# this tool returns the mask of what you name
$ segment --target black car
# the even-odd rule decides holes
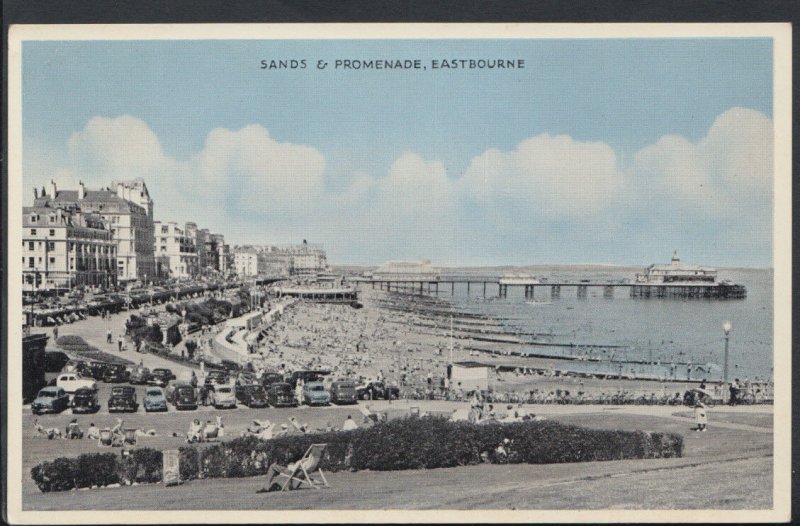
[[[71,404],[72,412],[73,414],[86,413],[95,413],[100,410],[100,405],[98,399],[97,391],[89,388],[79,388],[74,395]]]
[[[366,400],[384,399],[389,400],[399,398],[399,388],[395,386],[387,386],[382,382],[368,382],[367,384],[356,387],[356,393],[359,399]]]
[[[261,379],[261,383],[264,388],[267,389],[273,384],[278,383],[283,383],[284,379],[282,375],[278,373],[264,373]]]
[[[260,408],[267,407],[268,403],[267,398],[267,393],[263,386],[256,384],[251,384],[247,385],[240,385],[236,387],[236,396],[237,400],[247,407],[254,408]]]
[[[169,396],[170,402],[179,410],[189,409],[193,410],[198,408],[197,399],[194,387],[189,384],[183,383],[179,383],[174,387]]]
[[[169,381],[175,379],[176,377],[170,369],[162,368],[154,368],[150,373],[147,383],[150,385],[155,385],[160,387],[164,387],[168,385]]]
[[[45,372],[60,372],[69,360],[69,356],[67,356],[64,352],[58,351],[51,352],[45,352]]]
[[[103,362],[91,362],[88,367],[88,376],[94,379],[99,381],[103,381],[106,373],[110,364]]]
[[[267,397],[269,404],[273,407],[296,407],[298,403],[294,396],[294,392],[290,384],[286,383],[275,383],[270,386],[267,393]]]
[[[330,390],[331,402],[338,405],[345,404],[353,404],[357,403],[358,397],[355,384],[351,382],[333,382]]]
[[[126,386],[112,387],[112,392],[108,402],[108,407],[109,413],[120,412],[137,412],[139,405],[137,401],[136,391],[134,387]]]
[[[107,383],[120,383],[128,381],[130,374],[128,370],[123,365],[115,364],[108,364],[103,375],[102,380]]]

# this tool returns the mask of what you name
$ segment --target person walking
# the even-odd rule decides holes
[[[707,429],[707,415],[706,406],[702,402],[698,400],[694,408],[696,427],[695,431],[701,431],[705,432]]]
[[[117,339],[118,347],[119,352],[122,352],[123,341],[121,336]]]
[[[54,342],[56,342],[58,338],[58,326],[54,326],[53,331],[53,338]]]
[[[107,330],[107,343],[112,343],[112,332],[109,328],[109,330]]]

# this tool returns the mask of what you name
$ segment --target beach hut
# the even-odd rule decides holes
[[[463,361],[461,362],[455,362],[447,366],[447,377],[452,388],[457,388],[460,382],[460,388],[465,391],[478,390],[484,391],[489,389],[490,384],[490,380],[493,376],[494,366],[474,361]]]

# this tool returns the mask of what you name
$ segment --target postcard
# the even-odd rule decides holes
[[[14,25],[9,33],[8,330],[8,513],[13,523],[482,522],[741,522],[788,520],[790,503],[791,301],[791,25],[783,24],[157,24],[151,25]]]

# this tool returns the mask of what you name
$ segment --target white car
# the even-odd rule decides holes
[[[97,389],[97,384],[93,379],[85,378],[74,372],[69,373],[63,373],[58,376],[56,382],[56,386],[64,389],[65,392],[72,394],[81,388],[87,388],[95,390]]]
[[[215,387],[212,397],[214,407],[218,409],[225,408],[235,408],[237,404],[234,386],[230,384],[220,385]]]

